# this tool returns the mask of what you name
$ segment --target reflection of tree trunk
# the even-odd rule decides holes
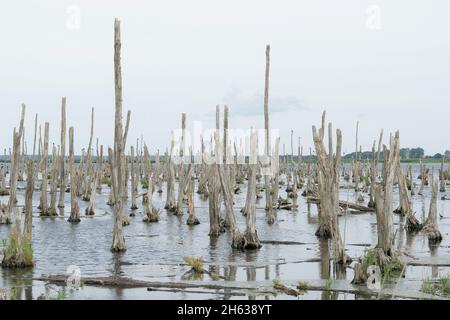
[[[254,267],[247,267],[246,269],[247,277],[247,281],[256,281],[256,268]],[[250,300],[256,300],[256,296],[254,295],[249,295],[248,298]]]
[[[435,257],[438,256],[438,251],[439,245],[434,245],[429,243],[429,245],[431,257]],[[439,266],[435,265],[433,265],[432,268],[432,278],[437,278],[439,275]]]
[[[319,246],[321,262],[320,263],[320,278],[323,279],[329,279],[330,275],[330,263],[329,258],[330,260],[329,247],[329,241],[326,239],[319,239]]]

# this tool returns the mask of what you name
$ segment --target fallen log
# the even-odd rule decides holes
[[[362,212],[372,212],[376,211],[372,208],[366,206],[360,205],[353,203],[341,200],[339,201],[339,205],[342,209],[346,210],[347,209],[351,209]],[[307,202],[312,203],[320,203],[320,199],[316,197],[307,197]]]
[[[165,282],[161,281],[144,281],[121,277],[86,277],[81,279],[82,285],[104,286],[126,288],[152,288],[149,290],[154,290],[154,288],[175,289],[181,291],[186,289],[199,288],[215,290],[238,290],[261,295],[276,295],[280,291],[274,290],[272,281],[247,281],[243,282],[233,281],[169,281]],[[393,289],[389,288],[383,288],[380,290],[371,290],[365,286],[357,285],[352,285],[348,280],[333,280],[331,283],[327,280],[320,279],[316,280],[301,281],[308,286],[301,291],[326,291],[346,293],[363,295],[369,297],[388,298],[425,299],[446,299],[443,297],[424,293],[420,291],[421,281],[412,281],[404,280],[400,281],[397,287]],[[35,280],[44,281],[56,284],[65,284],[67,277],[63,275],[52,275],[32,279]],[[289,287],[296,287],[300,282],[296,280],[283,280],[283,285]]]

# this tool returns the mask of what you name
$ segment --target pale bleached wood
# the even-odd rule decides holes
[[[378,240],[376,250],[378,264],[382,266],[396,257],[397,253],[393,245],[393,239],[394,235],[393,226],[392,200],[393,192],[393,184],[396,173],[396,166],[399,160],[399,132],[397,131],[394,137],[390,136],[390,148],[389,153],[385,145],[383,148],[383,154],[384,156],[382,181],[374,184],[374,191],[376,206],[377,230]]]
[[[423,233],[427,235],[430,242],[435,243],[439,243],[443,238],[441,233],[438,227],[437,204],[438,181],[434,177],[433,172],[429,176],[429,180],[431,188],[431,195],[429,211],[428,218],[422,231]]]
[[[123,235],[123,206],[125,181],[123,181],[125,168],[123,166],[124,149],[126,140],[127,129],[124,136],[122,121],[122,91],[121,60],[121,46],[120,21],[117,17],[114,24],[114,69],[115,91],[115,124],[114,147],[114,151],[110,149],[109,150],[110,161],[113,163],[112,168],[112,188],[114,193],[115,207],[115,219],[113,233],[113,238],[111,250],[117,252],[126,250],[125,239]],[[126,129],[128,126],[130,117],[128,115]]]
[[[268,108],[269,100],[269,84],[270,62],[270,45],[266,45],[266,50],[265,78],[264,101],[264,115],[265,137],[265,148],[264,150],[266,171],[269,170],[270,162],[270,143],[269,120],[269,112]],[[273,224],[275,221],[275,216],[273,211],[273,207],[271,193],[271,187],[270,180],[271,176],[268,172],[264,172],[265,194],[265,199],[266,203],[265,207],[266,211],[266,217],[268,224]]]
[[[75,164],[74,153],[74,128],[70,126],[69,131],[69,159],[70,181],[71,207],[70,216],[68,220],[70,222],[76,223],[80,222],[80,217],[78,200],[77,195],[77,187],[79,176],[79,174]]]
[[[257,152],[257,137],[256,133],[252,128],[251,132],[250,141],[250,152],[248,168],[249,169],[248,178],[248,188],[249,192],[247,193],[248,201],[248,207],[246,213],[246,227],[245,231],[243,235],[243,243],[242,247],[245,249],[258,249],[262,246],[257,234],[256,225],[256,174]]]
[[[49,131],[49,124],[47,121],[44,126],[44,138],[43,153],[41,163],[41,174],[42,172],[41,184],[40,207],[39,205],[40,211],[40,216],[48,216],[47,190],[48,180],[48,163]]]
[[[25,215],[24,230],[24,234],[29,241],[33,240],[32,239],[32,216],[33,210],[32,201],[34,190],[35,175],[34,173],[35,169],[34,164],[32,160],[27,160],[27,180],[25,196]]]
[[[147,146],[144,144],[144,165],[145,175],[148,180],[148,188],[146,193],[144,193],[143,197],[144,217],[143,222],[158,222],[160,217],[160,210],[156,209],[153,205],[153,201],[152,200],[154,188],[153,180],[151,172],[150,161],[150,157]]]
[[[59,182],[60,188],[58,208],[64,208],[65,204],[66,179],[65,161],[66,159],[66,97],[62,97],[61,110],[61,126],[60,139],[61,151],[60,155],[59,178]],[[64,214],[64,210],[60,210],[61,214]]]
[[[48,209],[48,214],[49,216],[53,216],[57,215],[57,210],[56,206],[57,200],[57,182],[59,167],[58,169],[59,163],[59,158],[55,144],[53,144],[52,151],[52,164],[51,171],[50,196],[51,200],[50,201],[50,205]]]
[[[351,258],[345,253],[345,247],[342,241],[339,229],[338,217],[339,207],[339,175],[341,163],[342,141],[342,135],[340,129],[336,129],[336,150],[333,155],[333,132],[331,123],[328,124],[328,154],[326,153],[324,144],[325,124],[325,112],[323,112],[322,119],[322,126],[318,133],[315,126],[312,127],[313,135],[313,139],[317,156],[317,167],[319,194],[320,202],[319,223],[319,227],[315,234],[322,238],[332,238],[335,243],[335,258],[338,263],[345,264],[351,262]]]

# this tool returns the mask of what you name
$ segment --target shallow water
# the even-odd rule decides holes
[[[306,203],[303,197],[298,197],[298,209],[293,211],[279,210],[276,223],[270,226],[265,221],[264,198],[257,201],[257,229],[260,240],[280,240],[307,243],[300,245],[278,245],[266,244],[258,251],[243,252],[230,248],[230,234],[224,233],[217,240],[209,237],[208,203],[195,194],[196,214],[202,224],[195,226],[186,226],[187,212],[181,218],[162,210],[160,222],[156,223],[142,223],[142,210],[135,210],[136,216],[130,217],[131,225],[124,227],[127,252],[120,254],[110,252],[113,224],[113,210],[106,204],[110,188],[103,186],[102,191],[96,198],[95,217],[85,217],[84,212],[87,202],[80,201],[81,223],[75,224],[67,223],[70,207],[70,194],[66,194],[66,207],[64,217],[40,218],[37,208],[33,220],[33,246],[36,265],[32,270],[10,270],[0,269],[0,287],[19,287],[17,295],[22,299],[35,299],[45,291],[43,282],[31,279],[46,274],[65,274],[69,266],[78,266],[82,276],[124,276],[141,280],[178,281],[190,268],[184,265],[183,256],[203,257],[207,269],[217,271],[228,280],[245,281],[272,280],[278,278],[282,280],[310,280],[336,277],[332,263],[326,262],[301,262],[305,259],[330,257],[332,248],[331,242],[318,240],[314,235],[318,222],[316,205]],[[144,288],[134,289],[115,289],[86,286],[76,290],[68,291],[65,296],[70,299],[265,299],[293,299],[287,295],[265,296],[240,295],[234,292],[194,289],[183,292],[148,291]],[[408,236],[404,230],[404,219],[394,214],[394,227],[396,231],[396,246],[413,255],[438,255],[450,253],[450,201],[442,201],[440,192],[438,199],[439,226],[444,238],[439,247],[430,251],[427,238],[422,235]],[[339,218],[340,230],[349,255],[353,258],[359,258],[367,247],[360,244],[375,246],[377,240],[375,213],[348,214]],[[448,274],[449,268],[407,266],[406,279],[422,280],[428,277]],[[417,218],[422,221],[428,213],[429,199],[429,187],[425,187],[425,196],[413,196],[412,201]],[[317,292],[310,291],[298,299],[354,299],[359,297],[352,294]],[[245,187],[241,187],[242,192],[235,197],[235,213],[240,230],[245,229],[245,219],[240,212],[245,200]],[[342,188],[340,192],[340,199],[355,202],[354,191]],[[155,207],[163,208],[166,196],[165,191],[162,195],[155,193],[153,199]],[[0,239],[6,239],[11,226],[0,225]],[[413,165],[413,173],[418,190],[418,165]],[[352,269],[348,268],[344,278],[351,280],[353,276]],[[34,193],[34,208],[39,204],[39,191]],[[19,205],[23,205],[24,195],[22,190],[18,195]],[[398,192],[395,188],[394,208],[397,204]],[[126,212],[130,213],[130,203],[125,203]],[[286,197],[283,186],[280,190],[280,196]],[[209,275],[204,275],[203,280],[210,280]],[[7,197],[0,197],[1,202],[7,201]],[[364,195],[367,204],[368,195]]]

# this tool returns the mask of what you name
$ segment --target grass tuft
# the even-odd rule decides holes
[[[194,271],[202,273],[203,272],[204,260],[200,258],[190,257],[183,257],[184,261],[190,266],[191,266]]]

